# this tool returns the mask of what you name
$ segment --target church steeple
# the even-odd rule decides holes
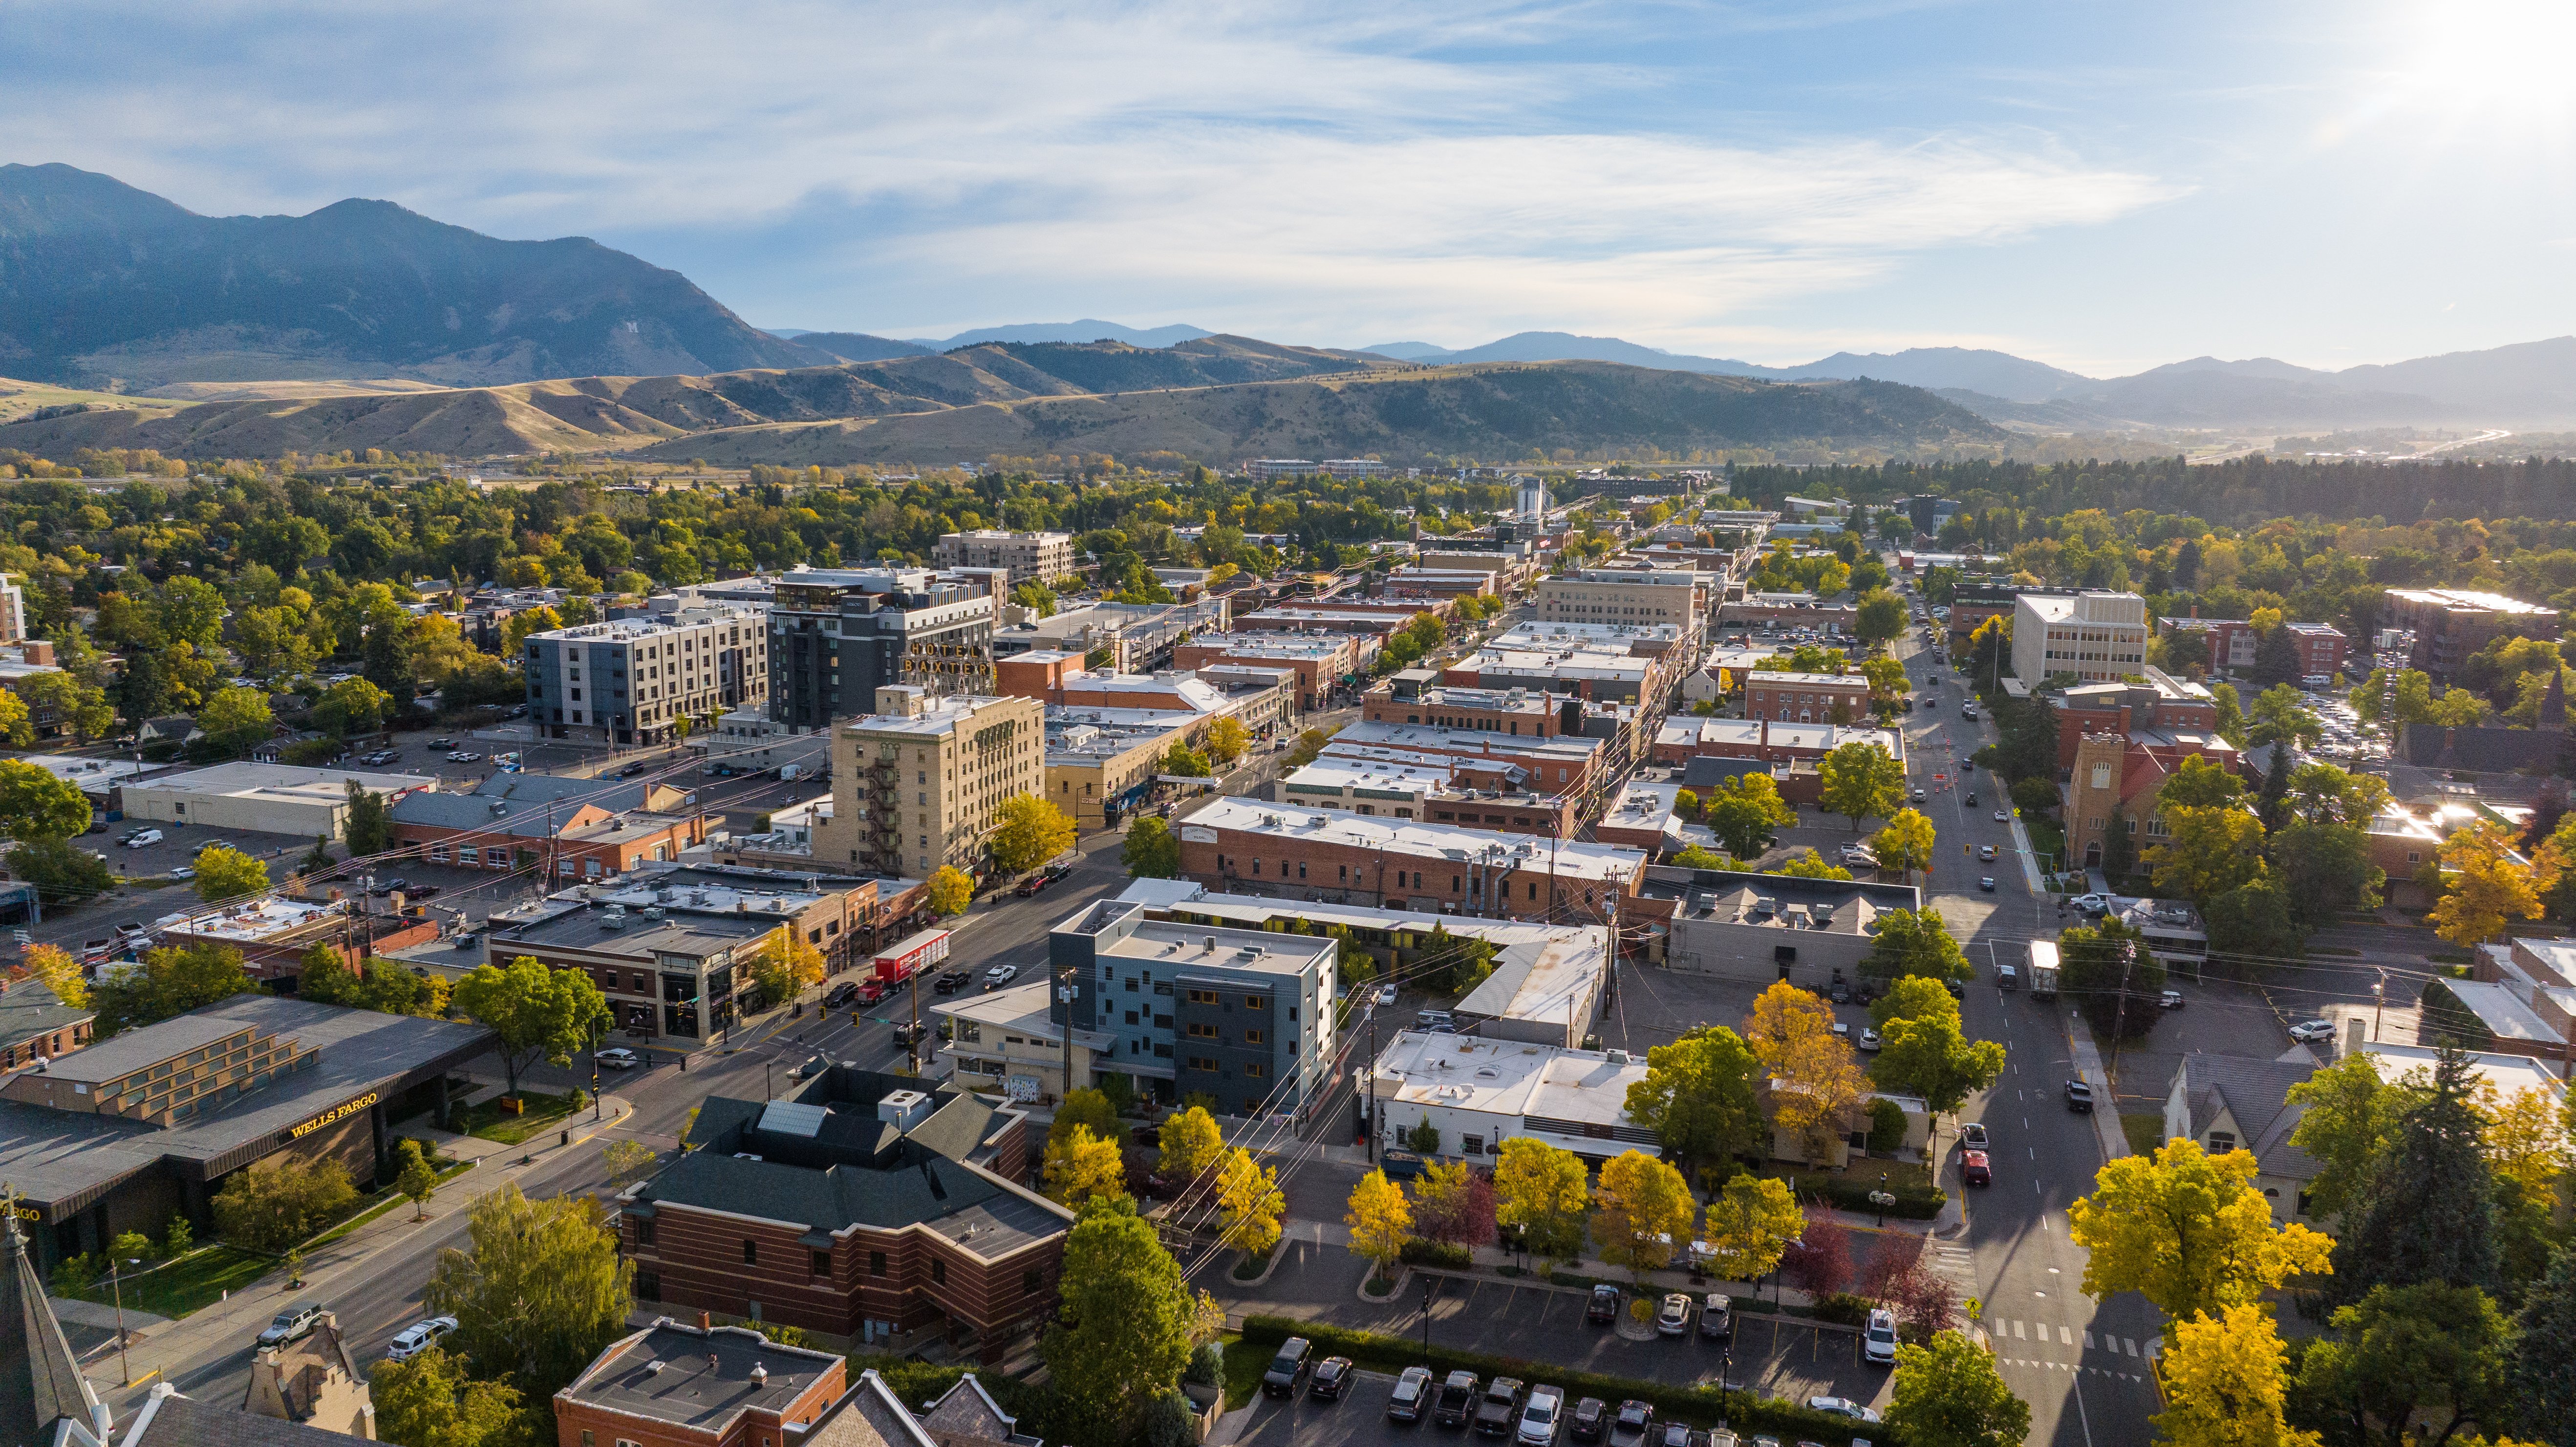
[[[6,1262],[0,1264],[0,1443],[8,1447],[61,1447],[74,1443],[105,1444],[110,1416],[85,1378],[48,1301],[45,1286],[29,1256],[17,1213],[17,1196],[0,1196],[0,1215],[5,1215]]]
[[[2565,729],[2567,725],[2567,702],[2563,685],[2563,670],[2553,669],[2543,697],[2538,706],[2535,727],[2539,729]]]

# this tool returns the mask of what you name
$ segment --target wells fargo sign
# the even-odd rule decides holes
[[[320,1114],[291,1128],[289,1134],[291,1138],[298,1138],[339,1122],[376,1104],[381,1096],[375,1092],[370,1092]]]

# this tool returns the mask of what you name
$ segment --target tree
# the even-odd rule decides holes
[[[55,904],[78,903],[116,886],[118,878],[87,850],[61,839],[23,841],[6,855],[8,870],[17,878],[35,885],[44,901]]]
[[[2166,968],[2145,946],[2143,931],[2107,914],[2091,925],[2062,930],[2059,940],[2062,962],[2061,989],[2082,1008],[2098,1037],[2108,1038],[2116,1031],[2124,1038],[2147,1034],[2155,1022],[2155,1001],[2165,984]]]
[[[597,1202],[584,1193],[532,1201],[511,1181],[479,1197],[467,1211],[468,1248],[443,1250],[422,1294],[426,1310],[458,1319],[448,1344],[493,1377],[505,1374],[534,1400],[547,1400],[571,1381],[608,1343],[624,1333],[633,1305],[633,1262],[620,1258],[618,1234]]]
[[[2161,808],[2215,808],[2227,806],[2244,797],[2248,788],[2242,779],[2199,755],[2186,755],[2158,790],[2157,799]]]
[[[115,726],[117,715],[100,686],[65,672],[33,675],[15,690],[30,710],[39,715],[52,714],[82,743],[93,742],[107,735]]]
[[[1073,847],[1076,837],[1075,822],[1053,803],[1035,794],[1022,794],[1004,800],[996,812],[998,823],[990,844],[995,867],[1007,875],[1028,871]]]
[[[274,718],[265,692],[255,688],[227,687],[212,695],[199,717],[198,726],[206,732],[208,744],[228,757],[239,757],[247,754],[254,746],[270,737],[274,730]]]
[[[1648,1047],[1646,1076],[1628,1086],[1623,1105],[1633,1121],[1656,1133],[1667,1157],[1687,1170],[1725,1162],[1760,1145],[1763,1124],[1756,1087],[1757,1060],[1740,1035],[1727,1027],[1702,1025],[1687,1031],[1670,1044]]]
[[[2259,1304],[2243,1303],[2223,1308],[2218,1314],[2177,1321],[2168,1325],[2166,1348],[2156,1366],[2168,1410],[2149,1419],[2165,1438],[2180,1447],[2320,1447],[2317,1434],[2292,1428],[2284,1421],[2285,1353],[2269,1309]]]
[[[423,1152],[420,1142],[407,1136],[398,1140],[397,1153],[400,1168],[395,1187],[415,1205],[415,1221],[426,1219],[425,1206],[433,1198],[438,1185],[438,1174]]]
[[[391,696],[366,678],[353,678],[331,685],[312,706],[310,721],[316,729],[343,737],[374,732],[383,727]]]
[[[1230,764],[1242,756],[1249,744],[1249,732],[1240,720],[1231,716],[1222,716],[1211,723],[1203,740],[1208,757],[1215,763]]]
[[[36,765],[18,760],[0,760],[0,828],[18,840],[62,840],[82,833],[91,823],[92,808],[78,785]]]
[[[518,1073],[540,1059],[562,1066],[612,1020],[611,1012],[600,990],[585,971],[549,969],[531,956],[518,956],[506,969],[486,963],[455,983],[452,992],[453,1003],[464,1016],[494,1031],[507,1077],[508,1093],[516,1096]]]
[[[1861,965],[1864,973],[1880,978],[1922,976],[1934,979],[1968,979],[1973,971],[1938,912],[1928,906],[1918,911],[1895,909],[1878,916],[1871,952]]]
[[[2491,821],[2480,821],[2454,832],[2440,846],[2439,858],[2446,877],[2445,892],[2428,917],[2440,937],[2466,950],[2500,932],[2510,916],[2536,920],[2545,913],[2541,896],[2556,884],[2562,865],[2554,843],[2543,841],[2526,864],[2514,857],[2512,831]]]
[[[1050,1139],[1045,1149],[1043,1171],[1048,1196],[1063,1204],[1077,1208],[1089,1199],[1126,1196],[1126,1174],[1118,1139],[1098,1137],[1088,1126],[1076,1125],[1064,1139]]]
[[[26,702],[14,691],[0,689],[0,741],[15,747],[26,747],[34,743],[34,733],[30,711]]]
[[[1174,1390],[1195,1346],[1196,1306],[1179,1267],[1158,1242],[1154,1226],[1134,1215],[1132,1202],[1123,1200],[1088,1207],[1067,1236],[1059,1285],[1061,1304],[1057,1322],[1047,1329],[1040,1350],[1072,1420],[1087,1420],[1103,1426],[1102,1440],[1129,1440],[1127,1431],[1151,1401]]]
[[[2484,1144],[2491,1171],[2497,1177],[2515,1182],[2523,1198],[2536,1204],[2545,1216],[2555,1209],[2560,1179],[2571,1166],[2570,1135],[2559,1120],[2559,1105],[2537,1088],[2525,1088],[2504,1099],[2489,1085],[2481,1089],[2476,1108],[2484,1123]]]
[[[1870,1093],[1850,1044],[1832,1033],[1832,1009],[1820,997],[1777,980],[1755,1000],[1747,1037],[1755,1055],[1774,1079],[1772,1098],[1775,1127],[1803,1140],[1810,1165],[1822,1165],[1830,1159],[1834,1143],[1848,1128],[1848,1116]]]
[[[1755,1281],[1778,1266],[1791,1241],[1798,1240],[1806,1225],[1804,1214],[1785,1181],[1741,1171],[1730,1178],[1708,1205],[1703,1236],[1709,1247],[1712,1267],[1724,1279]]]
[[[1167,775],[1195,778],[1209,777],[1212,771],[1205,757],[1176,738],[1169,747],[1160,766],[1160,772]]]
[[[2504,1363],[2504,1398],[2519,1404],[2526,1431],[2554,1447],[2576,1447],[2576,1249],[2562,1248],[2555,1253],[2546,1276],[2530,1288],[2514,1321]]]
[[[798,999],[802,991],[824,979],[826,963],[821,952],[791,925],[782,925],[766,934],[744,960],[751,978],[765,1000],[775,1005]]]
[[[1704,806],[1706,823],[1732,856],[1748,859],[1757,857],[1772,845],[1780,830],[1796,825],[1796,810],[1780,798],[1776,783],[1768,773],[1749,771],[1711,787]]]
[[[1049,1131],[1048,1144],[1054,1147],[1070,1140],[1075,1129],[1088,1129],[1094,1136],[1106,1139],[1117,1139],[1123,1134],[1117,1107],[1102,1090],[1083,1087],[1068,1092],[1059,1105]]]
[[[2517,1405],[2502,1397],[2510,1327],[2491,1299],[2478,1288],[2427,1282],[2401,1288],[2377,1285],[2360,1302],[2337,1309],[2330,1321],[2337,1336],[2312,1343],[2299,1364],[2297,1403],[2308,1425],[2333,1428],[2335,1439],[2386,1447],[2444,1443],[2470,1425],[2510,1427]]]
[[[65,1006],[77,1010],[89,1004],[89,990],[80,965],[68,952],[55,945],[36,943],[23,947],[20,963]]]
[[[1220,1129],[1205,1107],[1194,1105],[1169,1117],[1160,1128],[1160,1170],[1167,1180],[1177,1182],[1195,1180],[1218,1158],[1223,1149]]]
[[[270,884],[266,862],[224,845],[216,844],[201,849],[192,862],[197,872],[193,887],[200,898],[209,903],[220,903],[265,892]]]
[[[641,1179],[652,1171],[660,1156],[651,1146],[637,1140],[616,1140],[606,1145],[602,1152],[602,1160],[612,1186],[620,1187]]]
[[[1387,1280],[1392,1265],[1401,1254],[1412,1225],[1412,1213],[1401,1188],[1389,1181],[1382,1170],[1373,1170],[1360,1180],[1349,1197],[1345,1221],[1351,1232],[1350,1252],[1373,1262],[1377,1279]]]
[[[2356,1302],[2375,1285],[2409,1286],[2429,1282],[2493,1288],[2498,1282],[2494,1179],[2485,1150],[2485,1123],[2474,1108],[2473,1063],[2465,1052],[2446,1046],[2438,1053],[2427,1090],[2406,1103],[2374,1165],[2367,1197],[2333,1251],[2337,1298]]]
[[[1331,737],[1322,730],[1309,728],[1301,732],[1284,761],[1285,767],[1291,770],[1302,767],[1314,761]]]
[[[1179,840],[1165,820],[1148,814],[1133,821],[1121,850],[1121,862],[1132,878],[1175,878],[1181,867]]]
[[[968,875],[952,866],[943,866],[930,877],[926,893],[928,905],[933,912],[942,917],[952,917],[963,913],[972,899],[973,881]]]
[[[1851,820],[1855,834],[1862,818],[1889,818],[1904,804],[1904,768],[1878,744],[1856,740],[1837,747],[1818,762],[1821,806],[1828,812],[1842,815]]]
[[[2306,1108],[2290,1138],[2291,1144],[2318,1162],[2320,1168],[2309,1189],[2309,1214],[2349,1229],[2347,1218],[2361,1202],[2381,1153],[2409,1096],[2403,1088],[2384,1084],[2368,1053],[2349,1054],[2290,1088],[2286,1101]]]
[[[1809,848],[1795,853],[1777,868],[1764,872],[1777,875],[1849,882],[1854,877],[1850,870],[1839,866],[1827,864],[1816,849]]]
[[[353,972],[335,944],[318,941],[299,957],[299,973],[296,979],[297,997],[319,1003],[421,1017],[439,1017],[445,1014],[450,991],[445,979],[413,974],[408,967],[382,957],[369,957]]]
[[[1992,1354],[1956,1331],[1936,1332],[1928,1345],[1901,1344],[1897,1350],[1886,1423],[1891,1433],[1914,1447],[2019,1447],[2029,1433],[2030,1409],[2002,1381]]]
[[[1687,1239],[1697,1210],[1687,1180],[1671,1166],[1633,1148],[1603,1165],[1594,1195],[1595,1210],[1590,1228],[1602,1261],[1631,1270],[1632,1280],[1642,1288],[1644,1272],[1663,1269],[1673,1258],[1676,1243]]]
[[[1869,1064],[1869,1075],[1885,1090],[1920,1097],[1935,1114],[1956,1112],[1968,1094],[1988,1088],[1997,1079],[2005,1063],[2005,1048],[1997,1042],[1966,1040],[1955,1005],[1947,1011],[1931,1011],[1918,1018],[1895,1017],[1882,1026],[1882,1048]]]
[[[1856,635],[1866,644],[1878,646],[1904,635],[1909,610],[1901,597],[1884,587],[1878,587],[1862,595],[1858,603],[1854,626]]]
[[[1904,697],[1911,692],[1910,680],[1901,661],[1889,656],[1882,655],[1865,659],[1858,669],[1870,685],[1872,696],[1880,701],[1890,701]]]
[[[1937,834],[1931,822],[1916,809],[1906,808],[1898,811],[1879,832],[1871,837],[1870,846],[1881,867],[1911,871],[1931,868]]]
[[[2296,1273],[2328,1270],[2329,1238],[2295,1222],[2275,1228],[2270,1203],[2251,1184],[2258,1165],[2250,1150],[2207,1154],[2196,1141],[2176,1137],[2151,1156],[2123,1156],[2102,1166],[2093,1195],[2076,1201],[2067,1210],[2071,1237],[2090,1253],[2082,1285],[2096,1300],[2122,1290],[2137,1290],[2172,1318],[2214,1312],[2225,1306],[2254,1302]]]
[[[1463,1162],[1431,1162],[1416,1180],[1413,1189],[1413,1213],[1418,1232],[1424,1239],[1474,1249],[1492,1244],[1497,1234],[1497,1193],[1492,1180]]]
[[[1502,1142],[1493,1175],[1497,1226],[1516,1233],[1518,1248],[1547,1261],[1571,1261],[1578,1257],[1585,1242],[1588,1174],[1582,1161],[1572,1153],[1531,1137],[1514,1137]]]
[[[392,825],[389,806],[383,797],[367,790],[352,778],[345,785],[346,806],[343,818],[342,837],[352,859],[363,858],[387,852],[392,846]]]
[[[126,971],[99,981],[91,991],[97,1012],[97,1035],[101,1040],[123,1029],[160,1021],[239,994],[258,990],[244,969],[240,952],[230,946],[194,945],[183,948],[160,948],[145,953],[140,971]]]
[[[406,1361],[381,1360],[370,1366],[370,1396],[375,1408],[375,1429],[378,1440],[404,1447],[520,1447],[528,1435],[521,1393],[505,1382],[472,1379],[464,1360],[434,1345]]]
[[[281,1154],[258,1161],[233,1173],[211,1202],[217,1229],[227,1242],[243,1249],[275,1254],[304,1240],[354,1204],[358,1197],[344,1166],[334,1158],[311,1160]]]
[[[2167,840],[2144,851],[2157,891],[2202,904],[2256,878],[2262,870],[2263,825],[2255,815],[2239,808],[2229,806],[2210,808],[2164,808]]]
[[[2292,916],[2289,895],[2278,876],[2266,873],[2206,902],[2204,914],[2209,944],[2218,954],[2259,960],[2295,958],[2301,952],[2301,937]]]
[[[1281,1239],[1285,1200],[1272,1169],[1259,1164],[1248,1150],[1237,1146],[1226,1154],[1219,1169],[1220,1243],[1236,1245],[1251,1259],[1265,1258]]]
[[[2368,830],[2362,826],[2297,822],[2290,822],[2272,834],[2268,847],[2290,918],[2301,929],[2313,931],[2333,923],[2339,911],[2374,905],[2386,875],[2370,862]]]
[[[562,618],[551,606],[541,605],[514,613],[503,624],[501,653],[504,657],[515,658],[524,654],[526,638],[535,633],[552,631],[565,626]]]

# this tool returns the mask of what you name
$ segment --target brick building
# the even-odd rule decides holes
[[[1902,762],[1905,757],[1900,731],[1855,724],[1785,723],[1763,718],[1727,719],[1693,717],[1666,721],[1654,742],[1652,757],[1657,763],[1679,765],[1699,756],[1756,759],[1771,763],[1810,763],[1855,740],[1876,744]]]
[[[681,808],[686,797],[666,787],[604,784],[598,780],[545,775],[501,774],[488,777],[471,795],[416,791],[393,804],[390,814],[396,844],[417,848],[427,862],[503,872],[538,866],[546,878],[564,881],[610,878],[649,862],[676,860],[683,851],[707,841],[704,813],[661,813],[644,806],[650,801]]]
[[[2164,841],[2168,832],[2158,809],[2160,790],[2186,757],[2198,756],[2232,773],[2237,771],[2237,752],[2214,733],[2185,732],[2163,733],[2133,732],[2125,734],[2091,733],[2079,738],[2064,808],[2069,866],[2100,867],[2113,851],[2111,840],[2115,829],[2127,835],[2127,857],[2133,871],[2146,849]]]
[[[920,1090],[923,1081],[834,1065],[775,1101],[707,1098],[686,1138],[687,1152],[619,1197],[621,1251],[637,1264],[637,1298],[812,1329],[905,1350],[935,1333],[960,1352],[993,1360],[1053,1311],[1062,1249],[1073,1213],[1018,1184],[1032,1166],[1031,1133],[1022,1115],[953,1089]]]
[[[2558,610],[2491,593],[2453,589],[2389,589],[2380,625],[2384,629],[2411,630],[2415,638],[2409,666],[2428,673],[2436,684],[2448,683],[2462,663],[2498,638],[2512,636],[2554,639],[2560,637],[2562,619]]]
[[[1871,688],[1865,678],[1857,674],[1827,674],[1754,672],[1745,681],[1745,717],[1788,723],[1846,722],[1868,717]]]
[[[1357,683],[1377,651],[1369,636],[1338,632],[1318,633],[1263,632],[1199,635],[1174,646],[1172,664],[1175,669],[1189,671],[1211,666],[1239,666],[1292,669],[1298,677],[1296,708],[1314,710],[1340,687]]]
[[[2087,733],[2203,735],[2215,737],[2217,726],[2216,702],[2206,685],[2179,679],[2148,665],[2140,670],[2138,682],[2108,682],[2070,687],[2051,699],[2059,730],[2058,767],[2072,768],[2079,740]]]
[[[1045,784],[1044,706],[1031,698],[960,695],[934,699],[917,686],[880,689],[875,716],[844,722],[833,735],[834,813],[814,830],[813,856],[819,868],[923,878],[951,866],[980,877],[990,865],[985,850],[1003,800],[1041,791]]]
[[[2211,668],[2240,674],[2254,668],[2260,637],[2249,619],[2204,619],[2194,616],[2181,618],[2158,618],[2158,632],[2196,631],[2207,636]],[[2284,623],[2299,661],[2297,676],[2332,676],[2342,670],[2348,651],[2348,639],[2337,629],[2322,623]]]
[[[1582,842],[1519,838],[1451,825],[1370,817],[1233,798],[1218,800],[1181,821],[1182,874],[1197,882],[1232,892],[1409,909],[1526,918],[1564,917],[1551,911],[1606,912],[1613,898],[1633,893],[1647,857],[1638,851]]]
[[[1074,538],[1070,533],[980,530],[942,535],[933,548],[932,562],[943,568],[1006,568],[1013,583],[1030,580],[1049,581],[1076,572]]]

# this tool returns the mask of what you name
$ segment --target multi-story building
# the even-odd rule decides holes
[[[395,802],[389,814],[396,843],[419,849],[426,862],[501,872],[536,868],[539,881],[596,880],[625,873],[641,864],[673,860],[707,839],[706,817],[681,791],[659,784],[621,784],[565,776],[504,774],[490,776],[470,795],[417,791]]]
[[[1331,1084],[1336,1046],[1334,1015],[1339,943],[1329,936],[1193,926],[1153,920],[1145,904],[1104,899],[1059,923],[1049,934],[1049,972],[1074,995],[1068,1003],[1059,991],[1049,1007],[1052,1020],[1108,1037],[1092,1059],[1092,1074],[1128,1074],[1140,1097],[1169,1101],[1200,1092],[1216,1098],[1218,1113],[1249,1117],[1303,1110]]]
[[[2084,682],[2105,682],[2142,674],[2148,631],[2144,600],[2137,594],[2088,590],[2071,594],[2021,593],[2015,600],[2011,657],[2016,676],[2034,687],[2050,676],[2072,676]]]
[[[1429,913],[1457,912],[1518,918],[1600,918],[1635,887],[1647,860],[1642,852],[1577,841],[1519,838],[1451,825],[1376,817],[1227,797],[1200,809],[1181,822],[1182,873],[1194,881],[1231,892],[1384,906]]]
[[[1042,792],[1045,782],[1044,706],[1035,699],[976,695],[933,696],[916,685],[880,689],[874,716],[838,724],[833,740],[834,814],[814,829],[814,856],[819,867],[922,878],[945,866],[979,877],[987,871],[986,845],[1005,799]]]
[[[1143,710],[1052,707],[1046,710],[1045,796],[1086,831],[1116,826],[1149,792],[1173,743],[1185,743],[1204,722],[1198,713]]]
[[[1246,471],[1255,482],[1270,482],[1316,475],[1328,475],[1339,478],[1383,476],[1390,472],[1389,464],[1373,459],[1330,459],[1319,461],[1300,459],[1258,459],[1246,463]]]
[[[897,1343],[933,1328],[965,1351],[992,1359],[1051,1312],[1070,1211],[1017,1184],[1030,1167],[1027,1123],[1019,1112],[919,1080],[832,1065],[775,1100],[708,1097],[687,1131],[684,1153],[618,1198],[621,1256],[635,1263],[635,1294],[643,1300],[804,1327],[867,1343]]]
[[[2157,619],[2159,633],[2198,632],[2207,637],[2211,668],[2241,673],[2254,667],[2260,635],[2249,620],[2190,617]],[[2343,669],[2349,640],[2337,629],[2322,623],[2285,623],[2280,626],[2288,634],[2298,661],[2297,676],[2332,676]]]
[[[530,721],[554,738],[592,738],[619,745],[665,743],[676,737],[679,720],[710,726],[725,712],[770,696],[769,641],[759,612],[730,604],[677,609],[665,619],[621,619],[529,634],[523,646]]]
[[[1346,809],[1358,814],[1422,820],[1506,832],[1571,837],[1579,825],[1581,796],[1573,792],[1540,793],[1515,780],[1525,772],[1504,764],[1436,756],[1409,762],[1327,755],[1291,773],[1280,785],[1281,802],[1303,808]]]
[[[2186,757],[2197,756],[2231,773],[2237,772],[2238,752],[2214,731],[2086,733],[2077,743],[2064,810],[2068,854],[2065,867],[2100,868],[2113,853],[2124,852],[2133,871],[2145,850],[2166,841],[2168,831],[2160,810],[2160,790]],[[2124,836],[2122,848],[2115,848],[2114,835]]]
[[[1784,723],[1765,718],[1729,719],[1691,717],[1666,721],[1654,742],[1652,757],[1658,764],[1681,765],[1698,756],[1754,759],[1772,763],[1814,762],[1848,742],[1874,743],[1902,762],[1905,756],[1901,730],[1876,728],[1861,723],[1838,725],[1830,722]]]
[[[2447,683],[2461,664],[2498,638],[2510,636],[2557,639],[2563,622],[2558,610],[2491,593],[2451,589],[2389,589],[2380,623],[2384,629],[2409,630],[2414,634],[2409,666],[2428,673],[2436,683]]]
[[[1045,619],[1029,618],[995,633],[992,648],[996,658],[1036,651],[1063,651],[1084,654],[1097,666],[1120,672],[1142,672],[1171,666],[1174,649],[1186,637],[1227,631],[1232,615],[1229,597],[1220,593],[1190,604],[1147,604],[1103,603],[1067,611]]]
[[[1867,718],[1870,705],[1870,686],[1865,678],[1857,674],[1825,674],[1754,672],[1745,679],[1745,716],[1785,723],[1850,722]]]
[[[990,686],[996,605],[981,580],[945,579],[921,569],[837,570],[797,569],[776,579],[768,622],[767,704],[772,721],[795,733],[826,730],[834,720],[869,712],[881,687],[916,685],[936,694],[985,692]]]
[[[1070,533],[982,530],[946,534],[933,546],[932,561],[943,568],[1007,568],[1011,583],[1033,580],[1044,582],[1076,573],[1074,538]]]
[[[2078,740],[2086,733],[2195,735],[2216,736],[2217,702],[2205,685],[2175,678],[2154,666],[2142,667],[2136,681],[2079,685],[2051,698],[2059,728],[2058,766],[2073,768]]]
[[[1582,703],[1570,696],[1558,697],[1525,688],[1473,688],[1440,686],[1431,670],[1417,669],[1400,673],[1370,690],[1362,699],[1363,718],[1370,722],[1420,724],[1538,738],[1581,732]]]
[[[1669,677],[1656,660],[1620,649],[1584,647],[1521,648],[1491,645],[1443,669],[1441,679],[1446,684],[1489,689],[1518,689],[1620,703],[1660,703]]]
[[[1331,699],[1339,689],[1356,686],[1377,648],[1371,636],[1332,632],[1302,633],[1248,632],[1195,636],[1175,647],[1171,666],[1182,671],[1229,665],[1293,669],[1298,678],[1296,708],[1311,711]]]
[[[1541,580],[1536,591],[1540,619],[1547,622],[1677,624],[1686,639],[1696,641],[1704,626],[1705,610],[1714,602],[1713,593],[1722,583],[1723,575],[1664,569],[1583,569],[1569,576]]]

